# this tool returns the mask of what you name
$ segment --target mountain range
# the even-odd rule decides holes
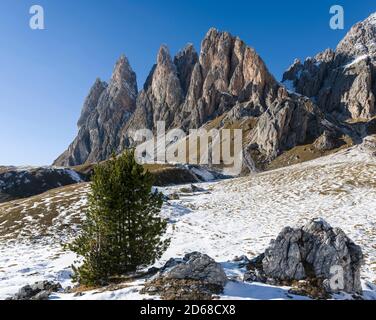
[[[133,134],[135,130],[147,128],[155,132],[157,122],[163,120],[166,124],[166,129],[180,128],[185,130],[199,128],[243,128],[243,145],[244,165],[251,171],[257,168],[265,168],[290,150],[303,145],[311,154],[292,153],[295,162],[311,159],[331,150],[337,150],[340,146],[360,143],[375,127],[376,63],[376,14],[353,26],[334,51],[329,49],[303,61],[296,60],[283,76],[282,82],[278,82],[270,72],[260,56],[240,39],[227,32],[221,32],[213,28],[208,31],[202,42],[199,54],[190,43],[173,57],[165,45],[160,46],[156,61],[142,89],[138,91],[136,75],[124,54],[117,62],[109,83],[97,79],[86,98],[78,124],[78,135],[69,147],[53,164],[60,166],[72,166],[103,161],[109,158],[113,152],[119,153],[126,148],[134,146]],[[291,162],[281,161],[283,166]]]

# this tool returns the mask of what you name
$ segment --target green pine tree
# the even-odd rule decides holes
[[[92,179],[88,209],[81,235],[68,247],[84,259],[82,265],[74,269],[73,279],[83,285],[96,285],[106,283],[112,278],[131,272],[136,271],[138,267],[147,266],[159,258],[169,245],[169,240],[163,240],[167,225],[166,221],[159,216],[162,203],[162,193],[152,192],[152,175],[136,162],[133,151],[126,151],[122,156],[115,157],[103,164],[96,166]]]

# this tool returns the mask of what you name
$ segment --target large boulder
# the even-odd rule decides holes
[[[144,286],[146,287],[140,292],[142,293],[161,296],[162,299],[169,300],[211,300],[214,295],[222,292],[228,280],[226,275],[222,266],[207,255],[195,252],[186,255],[183,259],[170,259],[165,266],[161,268],[159,274]]]
[[[196,252],[185,255],[183,262],[177,265],[166,273],[166,277],[172,279],[184,279],[197,280],[202,281],[209,284],[217,285],[221,287],[224,287],[227,281],[227,277],[224,271],[222,266],[207,255]]]
[[[360,270],[363,260],[363,256],[361,248],[350,239],[346,235],[340,228],[332,228],[326,221],[319,219],[313,219],[303,227],[294,229],[289,227],[284,228],[275,240],[273,240],[265,252],[262,262],[263,273],[265,277],[281,281],[287,281],[311,279],[322,279],[325,287],[328,292],[337,292],[342,291],[350,293],[361,293]]]

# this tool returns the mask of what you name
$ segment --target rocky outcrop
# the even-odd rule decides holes
[[[320,137],[316,139],[313,145],[317,150],[321,151],[325,151],[332,150],[339,147],[341,144],[341,142],[336,132],[326,130]]]
[[[54,167],[0,167],[0,203],[16,199],[24,198],[43,193],[51,189],[86,181],[86,176],[79,173],[73,170],[69,169]]]
[[[54,163],[55,165],[66,166],[97,162],[108,159],[112,153],[117,151],[120,141],[120,134],[122,130],[135,110],[138,91],[137,87],[136,76],[130,66],[128,59],[123,55],[116,64],[114,70],[110,83],[108,84],[97,79],[85,101],[81,116],[78,122],[79,130],[78,136],[69,147]]]
[[[249,148],[253,149],[257,149],[263,153],[269,160],[274,159],[284,151],[292,148],[297,145],[302,144],[318,136],[324,127],[321,122],[320,113],[316,110],[316,106],[306,98],[297,96],[293,97],[286,94],[279,100],[277,99],[259,118],[255,129],[251,131]]]
[[[326,292],[337,292],[342,291],[350,293],[361,293],[362,289],[360,279],[360,268],[363,262],[363,256],[361,248],[350,239],[346,235],[340,228],[333,228],[326,222],[320,219],[314,219],[303,227],[294,229],[289,227],[284,228],[278,236],[258,259],[254,260],[250,267],[250,271],[246,276],[246,280],[249,279],[253,281],[273,281],[279,283],[306,280],[320,284]]]
[[[349,135],[356,144],[367,135],[369,126],[354,125],[343,122],[347,120],[372,119],[376,114],[375,104],[376,86],[376,14],[355,25],[338,45],[335,51],[329,49],[303,62],[296,60],[283,77],[283,86],[276,81],[256,52],[241,40],[227,32],[221,32],[213,28],[209,30],[202,42],[199,55],[190,43],[173,58],[167,47],[161,46],[156,61],[141,91],[137,92],[136,78],[126,58],[122,57],[118,62],[111,80],[108,85],[100,80],[96,81],[87,98],[79,122],[79,134],[65,153],[56,160],[55,165],[75,165],[106,160],[112,152],[120,153],[126,148],[135,146],[134,134],[137,129],[151,129],[155,134],[158,121],[165,121],[166,129],[181,128],[186,131],[209,125],[217,129],[227,127],[244,129],[243,153],[244,165],[250,170],[256,170],[259,162],[268,163],[285,151],[301,144],[310,144],[321,136],[325,141],[317,141],[319,147],[326,150],[332,146],[324,132],[336,128],[336,135]]]
[[[194,252],[186,255],[183,259],[170,259],[165,266],[161,268],[159,274],[144,286],[146,287],[140,293],[155,295],[160,295],[163,299],[170,300],[211,300],[214,294],[218,294],[222,292],[228,280],[226,275],[222,266],[207,255],[198,252]]]
[[[21,288],[15,296],[10,298],[9,300],[48,300],[48,299],[51,294],[51,293],[60,291],[62,288],[60,284],[47,281],[41,281],[35,283],[31,285],[27,285]]]
[[[338,45],[335,51],[329,49],[319,54],[312,58],[307,58],[304,63],[296,60],[283,77],[283,82],[290,90],[309,97],[315,101],[323,112],[330,113],[336,118],[340,120],[364,118],[369,119],[376,115],[375,103],[376,85],[376,13],[368,18],[352,27],[348,34]]]

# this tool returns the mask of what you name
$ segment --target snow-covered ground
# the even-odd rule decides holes
[[[180,193],[180,199],[167,202],[163,208],[163,215],[170,219],[168,234],[172,241],[170,246],[156,266],[160,266],[171,257],[180,257],[191,251],[199,251],[208,255],[222,263],[229,277],[240,280],[243,271],[230,261],[236,256],[245,255],[251,258],[264,251],[271,239],[276,237],[284,226],[302,226],[309,218],[319,217],[324,218],[333,226],[340,227],[358,244],[362,247],[366,260],[362,273],[364,297],[368,299],[376,299],[376,268],[376,146],[374,140],[370,139],[363,144],[330,156],[285,168],[241,178],[199,184],[205,191],[194,193]],[[0,245],[0,300],[18,291],[20,286],[43,279],[59,281],[64,286],[71,285],[70,276],[74,255],[63,251],[56,238],[47,236],[40,240],[34,238],[33,243],[13,241]],[[306,299],[302,297],[288,295],[288,288],[236,281],[229,281],[221,298],[230,299]],[[55,294],[52,299],[135,299],[146,298],[138,293],[143,284],[142,279],[119,290],[111,291],[95,290],[78,297],[71,294]],[[179,192],[182,186],[176,186],[161,189],[167,194]],[[64,215],[68,211],[62,206],[58,208]],[[336,298],[347,298],[343,295]]]

